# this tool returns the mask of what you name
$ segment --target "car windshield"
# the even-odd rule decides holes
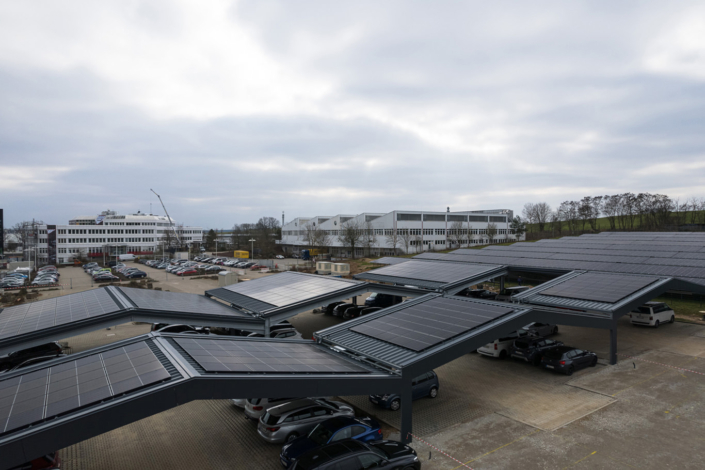
[[[371,293],[369,297],[367,298],[374,299],[376,298],[378,294],[376,293]]]
[[[328,443],[333,433],[328,429],[321,424],[318,424],[309,434],[309,439],[310,439],[319,446]]]
[[[515,342],[515,347],[523,349],[525,349],[529,348],[530,345],[529,342],[525,341],[518,340],[516,341]]]
[[[640,307],[638,307],[638,312],[648,314],[652,313],[650,307],[646,307],[642,306]]]
[[[557,350],[550,350],[544,353],[546,357],[550,358],[551,359],[560,359],[563,355],[565,351],[559,349]]]

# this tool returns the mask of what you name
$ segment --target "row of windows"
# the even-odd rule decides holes
[[[154,238],[89,238],[59,238],[57,240],[59,244],[75,244],[98,243],[128,242],[132,243],[141,242],[154,242],[157,240]]]

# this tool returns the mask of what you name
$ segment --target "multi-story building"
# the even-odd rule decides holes
[[[37,260],[38,264],[61,264],[73,262],[74,258],[97,258],[122,254],[150,255],[163,250],[166,245],[174,245],[176,240],[175,231],[184,246],[202,242],[202,228],[176,224],[172,225],[167,217],[139,212],[135,214],[121,215],[113,211],[103,211],[100,215],[75,217],[66,225],[40,225],[36,227],[36,247],[28,247],[26,257]]]
[[[294,252],[309,247],[326,247],[333,255],[352,256],[350,244],[345,241],[344,229],[353,226],[362,231],[362,235],[356,241],[355,256],[372,255],[391,255],[401,253],[414,253],[497,243],[503,243],[518,240],[509,227],[513,217],[513,211],[506,209],[493,210],[449,212],[402,211],[398,210],[387,213],[342,214],[333,216],[299,217],[283,225],[280,244],[285,252]],[[312,241],[318,229],[325,234],[325,243],[320,243],[321,236],[319,231],[318,240]]]

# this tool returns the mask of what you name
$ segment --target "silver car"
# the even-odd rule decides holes
[[[267,410],[269,408],[287,403],[298,398],[275,398],[271,399],[267,398],[248,398],[245,407],[245,417],[248,419],[258,420]]]
[[[231,401],[233,405],[243,409],[246,407],[247,399],[231,399]]]
[[[333,417],[340,416],[354,417],[354,410],[349,406],[340,402],[331,401],[326,399],[314,399],[306,398],[296,400],[285,404],[269,408],[259,420],[258,427],[258,434],[268,442],[273,443],[289,442],[301,436],[305,435],[319,423]]]

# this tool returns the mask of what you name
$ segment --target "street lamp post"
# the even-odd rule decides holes
[[[250,239],[249,242],[251,242],[251,259],[254,259],[254,250],[253,245],[256,240],[254,239]]]

